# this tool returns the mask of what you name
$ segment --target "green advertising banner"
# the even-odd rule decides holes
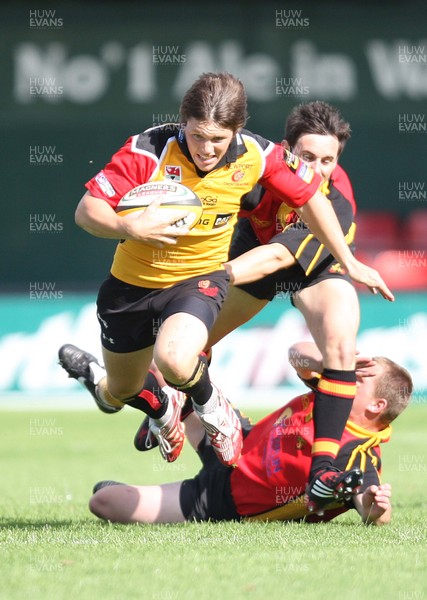
[[[177,121],[180,98],[201,72],[227,70],[242,78],[249,100],[249,128],[275,140],[282,139],[284,120],[293,105],[318,98],[337,105],[352,125],[353,135],[341,161],[352,177],[360,210],[392,210],[404,220],[411,210],[426,207],[425,161],[427,133],[427,5],[421,0],[402,3],[297,2],[218,2],[211,4],[184,2],[48,3],[48,8],[25,2],[2,2],[0,23],[1,63],[2,187],[6,194],[7,214],[1,221],[3,249],[0,260],[0,289],[27,293],[34,280],[65,289],[94,289],[105,276],[114,245],[85,234],[74,225],[74,209],[84,191],[84,185],[130,135],[159,124]]]
[[[59,367],[57,353],[63,343],[73,343],[101,358],[101,349],[93,295],[74,296],[58,290],[41,290],[33,289],[28,297],[0,297],[0,312],[2,319],[0,330],[0,406],[19,408],[31,401],[57,407],[84,406],[94,408],[92,400],[76,381],[68,379],[63,369]],[[291,306],[286,298],[277,298],[251,321],[222,340],[214,349],[211,371],[212,378],[236,404],[244,406],[280,405],[290,392],[301,390],[301,384],[287,362],[288,347],[296,341],[310,339],[306,326],[299,312]],[[388,303],[377,297],[361,296],[362,321],[358,341],[358,348],[363,355],[385,355],[406,367],[413,376],[415,388],[413,403],[427,403],[427,376],[425,356],[425,341],[427,337],[427,294],[403,294],[398,296],[395,303]],[[79,404],[66,402],[70,395],[80,398]]]

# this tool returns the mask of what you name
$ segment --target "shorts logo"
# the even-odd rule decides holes
[[[103,171],[101,171],[95,176],[95,180],[105,195],[110,198],[114,196],[115,196],[116,193],[113,187],[105,175]]]
[[[115,343],[114,339],[110,337],[108,337],[103,331],[102,334],[102,339],[108,342],[112,345]]]
[[[240,181],[244,178],[245,174],[245,173],[239,170],[233,173],[232,178],[231,176],[232,181],[236,182]]]
[[[211,283],[210,280],[200,280],[198,283],[199,291],[205,295],[210,297],[214,297],[217,296],[218,292],[218,287],[209,287]]]
[[[180,166],[176,166],[166,165],[165,168],[165,178],[168,179],[179,182],[183,181],[182,180],[182,175],[181,168]]]
[[[342,275],[346,275],[347,271],[342,267],[340,263],[335,263],[327,270],[331,273],[334,273]]]

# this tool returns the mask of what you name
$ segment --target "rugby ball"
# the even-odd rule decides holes
[[[195,193],[187,187],[179,183],[172,181],[154,181],[139,185],[127,192],[120,200],[115,208],[119,216],[122,216],[133,213],[137,214],[144,210],[154,199],[160,197],[161,201],[160,208],[176,210],[180,210],[185,216],[174,223],[174,227],[187,227],[190,229],[196,225],[200,219],[203,211],[203,206],[201,201]]]

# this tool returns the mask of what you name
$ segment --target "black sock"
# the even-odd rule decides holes
[[[164,415],[167,409],[168,403],[168,397],[162,390],[153,372],[150,370],[148,373],[144,382],[144,386],[142,390],[130,400],[125,401],[127,404],[145,413],[151,418],[158,419]]]
[[[178,385],[168,382],[168,385],[191,396],[192,400],[198,405],[202,405],[207,403],[211,396],[213,391],[213,387],[210,381],[206,357],[204,354],[201,354],[196,367],[192,375],[188,381],[183,384]]]
[[[331,369],[324,369],[315,394],[313,414],[315,431],[312,450],[312,461],[310,475],[310,480],[321,469],[331,467],[339,450],[339,445],[352,405],[356,390],[356,380],[355,371],[346,371]]]

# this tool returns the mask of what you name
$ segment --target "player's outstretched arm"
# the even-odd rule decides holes
[[[367,286],[374,295],[379,292],[384,298],[393,301],[394,297],[378,272],[357,260],[352,254],[346,242],[334,210],[332,208],[330,203],[320,192],[316,192],[312,198],[302,206],[295,210],[307,225],[315,237],[324,244],[341,265],[345,268],[352,279]]]
[[[354,501],[355,506],[365,524],[381,525],[388,524],[391,520],[391,514],[392,510],[391,503],[391,485],[386,483],[379,485],[371,485],[362,493],[355,496]]]
[[[296,263],[295,258],[287,248],[279,243],[272,243],[263,245],[248,251],[232,260],[223,264],[230,277],[231,284],[240,285],[254,282],[264,277],[281,269],[290,267]]]
[[[119,216],[109,204],[103,200],[86,193],[79,202],[75,215],[75,220],[77,225],[92,235],[103,238],[134,240],[152,244],[158,246],[165,244],[176,244],[177,238],[189,233],[187,228],[175,228],[170,225],[184,216],[181,211],[159,209],[161,198],[155,200],[142,212],[137,216],[130,214],[123,217]]]

